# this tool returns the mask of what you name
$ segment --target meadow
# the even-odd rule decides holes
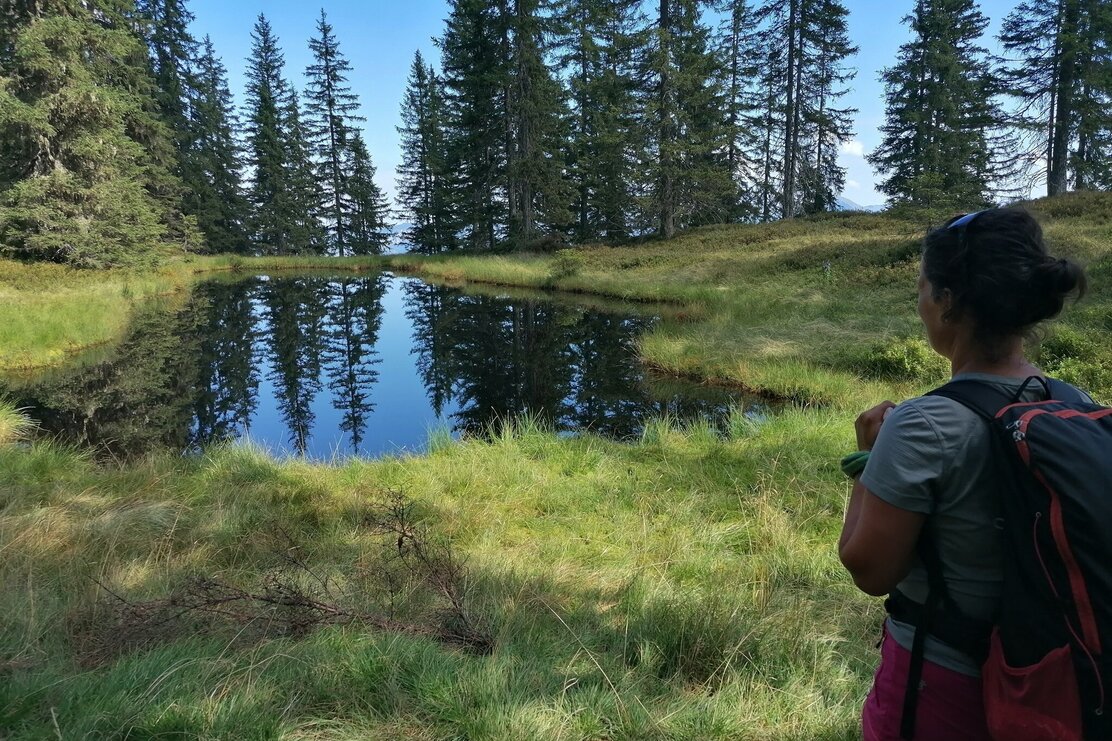
[[[756,423],[738,411],[726,432],[659,419],[633,444],[555,435],[526,418],[491,438],[457,441],[434,431],[428,455],[320,465],[275,459],[245,445],[220,446],[194,458],[167,454],[112,464],[33,435],[24,417],[0,403],[0,714],[0,733],[8,738],[159,737],[334,739],[850,739],[858,736],[858,711],[875,667],[881,604],[854,590],[834,549],[848,487],[836,462],[853,445],[853,416],[882,398],[904,398],[944,379],[947,369],[922,341],[913,304],[922,223],[888,215],[834,214],[778,224],[700,228],[671,241],[616,248],[599,246],[547,255],[396,257],[342,263],[342,269],[389,267],[442,281],[539,287],[674,305],[640,347],[643,358],[664,372],[712,383],[738,385],[793,402],[785,412]],[[146,273],[88,273],[0,262],[0,370],[24,371],[110,350],[141,301],[172,301],[213,270],[265,271],[322,267],[314,260],[193,258]],[[1087,263],[1093,291],[1034,343],[1031,351],[1048,370],[1112,401],[1112,195],[1077,194],[1029,204],[1044,221],[1052,249]]]

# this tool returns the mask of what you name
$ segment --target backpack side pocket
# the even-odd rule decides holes
[[[1002,741],[1083,741],[1080,696],[1070,644],[1051,650],[1038,663],[1023,667],[1011,667],[1006,660],[997,629],[991,636],[989,655],[982,670],[983,694],[987,721],[991,736]]]

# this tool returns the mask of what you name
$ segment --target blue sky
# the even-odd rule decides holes
[[[438,59],[432,38],[440,35],[447,12],[447,0],[318,0],[311,2],[284,0],[191,0],[189,6],[197,18],[191,28],[199,39],[208,33],[229,71],[230,82],[238,102],[242,102],[243,73],[250,48],[250,30],[260,11],[269,19],[286,55],[287,75],[299,88],[303,88],[303,71],[311,60],[306,41],[315,33],[315,23],[323,5],[339,39],[341,48],[353,65],[352,86],[361,101],[366,141],[378,170],[378,182],[391,196],[395,189],[394,172],[400,158],[396,129],[405,83],[414,52],[419,48],[428,60]],[[881,204],[884,198],[874,190],[875,176],[862,156],[879,143],[878,128],[883,119],[883,90],[878,78],[881,69],[891,64],[900,45],[909,35],[900,21],[913,5],[913,0],[844,0],[850,12],[850,36],[861,49],[853,63],[858,72],[846,102],[858,109],[855,139],[842,149],[841,159],[848,172],[845,196],[861,205]],[[995,34],[1001,21],[1021,0],[982,0],[981,9],[991,20],[989,34]],[[994,49],[991,38],[985,44]]]

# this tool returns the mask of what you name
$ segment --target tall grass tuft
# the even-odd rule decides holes
[[[6,402],[0,396],[0,445],[12,443],[24,436],[33,426],[32,420],[27,416]]]

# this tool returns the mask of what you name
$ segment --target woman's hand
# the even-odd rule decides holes
[[[887,400],[860,414],[855,422],[858,450],[871,450],[876,440],[885,417],[897,404]]]

